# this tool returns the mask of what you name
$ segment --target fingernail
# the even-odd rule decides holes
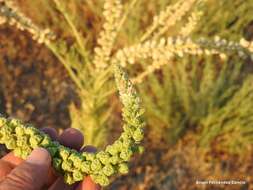
[[[86,145],[81,151],[82,152],[95,153],[97,152],[97,150],[94,146],[90,145]]]
[[[42,148],[37,148],[32,151],[32,152],[28,157],[26,161],[29,163],[34,164],[41,165],[50,164],[51,160],[51,159],[50,155],[46,149]]]

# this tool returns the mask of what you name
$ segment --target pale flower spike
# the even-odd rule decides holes
[[[32,36],[34,40],[35,40],[39,43],[46,43],[51,40],[55,38],[55,35],[48,29],[41,29],[37,26],[28,18],[20,12],[19,11],[15,6],[12,1],[4,0],[0,0],[0,24],[2,24],[7,23],[11,25],[15,25],[16,27],[22,31],[25,30],[29,32]]]
[[[105,19],[105,23],[103,25],[103,29],[99,36],[98,41],[97,39],[98,46],[93,50],[95,51],[94,62],[95,65],[98,69],[105,68],[108,64],[110,60],[110,57],[114,42],[117,35],[118,24],[120,21],[122,13],[123,8],[121,2],[121,0],[106,0],[104,5],[104,9],[103,14]]]
[[[226,60],[229,55],[236,55],[243,59],[251,58],[253,61],[253,43],[243,40],[239,43],[231,41],[226,40],[216,36],[213,40],[202,38],[194,40],[188,37],[178,36],[176,37],[168,37],[167,39],[163,38],[159,40],[150,40],[143,43],[124,48],[120,50],[115,54],[113,62],[118,63],[123,67],[133,64],[138,63],[139,60],[145,60],[150,59],[155,63],[151,65],[147,65],[145,71],[132,80],[135,83],[141,83],[145,77],[156,70],[160,69],[164,65],[168,63],[172,58],[177,56],[182,57],[187,54],[188,55],[202,56],[203,55],[218,55],[222,60]]]

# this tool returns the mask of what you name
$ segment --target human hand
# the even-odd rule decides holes
[[[86,177],[83,181],[72,185],[66,185],[63,181],[63,177],[59,177],[51,166],[51,158],[49,153],[45,149],[41,148],[37,148],[30,154],[26,160],[16,157],[12,152],[3,157],[0,161],[0,190],[39,190],[43,189],[54,190],[100,190],[100,187],[93,182],[90,177]],[[41,129],[50,136],[53,140],[57,140],[63,145],[80,151],[95,152],[95,148],[91,146],[87,146],[81,149],[84,141],[83,135],[77,130],[72,128],[66,129],[59,137],[55,129],[51,128],[45,128]]]

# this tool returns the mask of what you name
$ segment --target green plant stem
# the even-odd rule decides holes
[[[147,40],[155,30],[156,29],[158,25],[152,25],[152,27],[145,32],[142,36],[140,40],[141,43]]]
[[[52,52],[60,61],[64,66],[69,74],[71,78],[74,82],[80,91],[84,90],[83,89],[83,86],[80,81],[75,74],[69,65],[65,60],[55,49],[53,45],[49,42],[50,43],[46,43],[46,45]]]
[[[122,18],[119,23],[118,30],[117,28],[117,33],[120,31],[127,18],[127,17],[130,13],[139,0],[132,0],[129,4],[129,5]]]
[[[78,45],[81,51],[80,52],[82,55],[86,63],[90,63],[89,62],[88,58],[89,56],[84,46],[84,42],[83,41],[82,36],[77,30],[76,26],[75,26],[67,12],[68,11],[64,11],[63,7],[62,7],[60,2],[58,0],[54,0],[55,3],[58,8],[58,9],[61,13],[67,22],[71,29],[76,39]]]

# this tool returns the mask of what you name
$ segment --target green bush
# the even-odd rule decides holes
[[[248,72],[250,66],[240,61],[231,59],[226,62],[221,62],[216,58],[209,57],[201,59],[195,59],[190,56],[182,60],[177,59],[172,61],[159,72],[148,77],[146,82],[138,86],[146,109],[146,116],[151,132],[159,138],[165,139],[171,143],[176,143],[183,135],[189,131],[195,132],[199,138],[200,145],[207,146],[219,138],[219,143],[224,143],[224,150],[228,150],[235,151],[244,150],[240,147],[252,144],[252,132],[253,118],[251,108],[253,106],[252,97],[253,90],[252,87],[252,74]],[[237,138],[229,138],[233,134]]]

